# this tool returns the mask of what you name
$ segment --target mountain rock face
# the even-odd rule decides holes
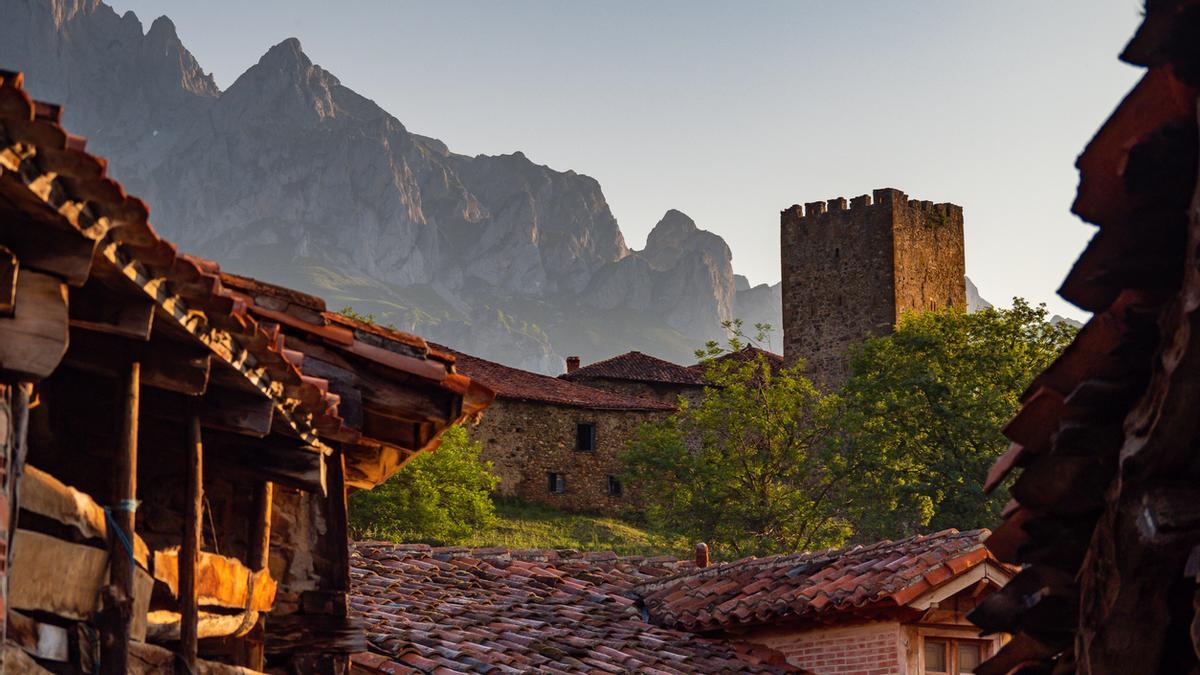
[[[169,18],[158,18],[147,31],[133,13],[120,15],[98,0],[0,0],[0,67],[25,71],[27,87],[38,98],[64,105],[64,126],[89,138],[89,149],[110,159],[110,173],[151,204],[154,226],[188,251],[217,259],[226,269],[323,295],[333,308],[347,306],[460,349],[519,367],[559,373],[564,354],[578,354],[591,361],[633,348],[684,362],[704,340],[724,337],[720,322],[735,318],[780,325],[780,286],[737,289],[728,245],[677,210],[668,211],[652,231],[643,250],[630,251],[595,179],[538,165],[522,154],[468,157],[451,152],[443,142],[409,132],[401,122],[312,62],[294,38],[276,45],[223,92],[180,41]]]

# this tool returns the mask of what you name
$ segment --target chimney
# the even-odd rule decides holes
[[[567,356],[566,359],[566,373],[571,373],[579,369],[580,365],[580,356]]]
[[[709,552],[707,544],[702,542],[696,544],[695,549],[695,563],[698,568],[706,568],[709,564]]]

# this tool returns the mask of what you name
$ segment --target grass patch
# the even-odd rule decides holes
[[[612,551],[620,555],[673,555],[679,557],[688,556],[691,547],[684,537],[668,533],[656,532],[615,517],[598,515],[569,513],[540,505],[499,498],[496,502],[496,521],[492,526],[452,541],[444,542],[428,542],[471,547],[504,547],[512,549],[574,549],[584,551]]]

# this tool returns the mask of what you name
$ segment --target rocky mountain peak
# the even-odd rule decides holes
[[[309,128],[336,116],[338,111],[334,94],[341,84],[336,77],[313,63],[303,50],[300,41],[293,36],[270,48],[257,63],[240,76],[221,97],[221,114],[232,117],[226,123],[240,122],[244,124],[263,125],[275,129],[282,126],[289,128]]]

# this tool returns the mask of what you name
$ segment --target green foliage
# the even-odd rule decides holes
[[[349,512],[352,534],[357,538],[429,543],[439,545],[449,544],[493,525],[496,519],[491,493],[498,480],[490,472],[491,464],[480,459],[481,445],[469,440],[465,428],[455,426],[446,431],[437,450],[419,455],[386,482],[372,490],[358,492],[350,499]]]
[[[718,557],[735,557],[836,546],[852,534],[840,501],[847,493],[840,460],[831,455],[828,438],[836,397],[823,394],[796,368],[775,371],[761,354],[752,359],[714,359],[725,351],[712,344],[703,352],[707,387],[697,403],[682,400],[678,414],[663,422],[644,425],[623,456],[629,482],[638,484],[645,499],[648,522],[708,543]],[[740,350],[746,343],[739,324],[734,324],[730,350]]]
[[[868,340],[852,350],[851,377],[841,393],[839,442],[844,456],[876,453],[879,472],[860,479],[873,484],[860,486],[877,494],[878,504],[867,504],[854,517],[859,538],[903,536],[917,529],[972,528],[997,523],[1006,497],[1002,489],[989,499],[981,491],[988,468],[1008,446],[1000,431],[1019,409],[1019,395],[1071,340],[1077,329],[1065,323],[1049,325],[1044,304],[1035,307],[1016,297],[1012,309],[989,309],[969,314],[955,308],[903,316],[894,333]]]

